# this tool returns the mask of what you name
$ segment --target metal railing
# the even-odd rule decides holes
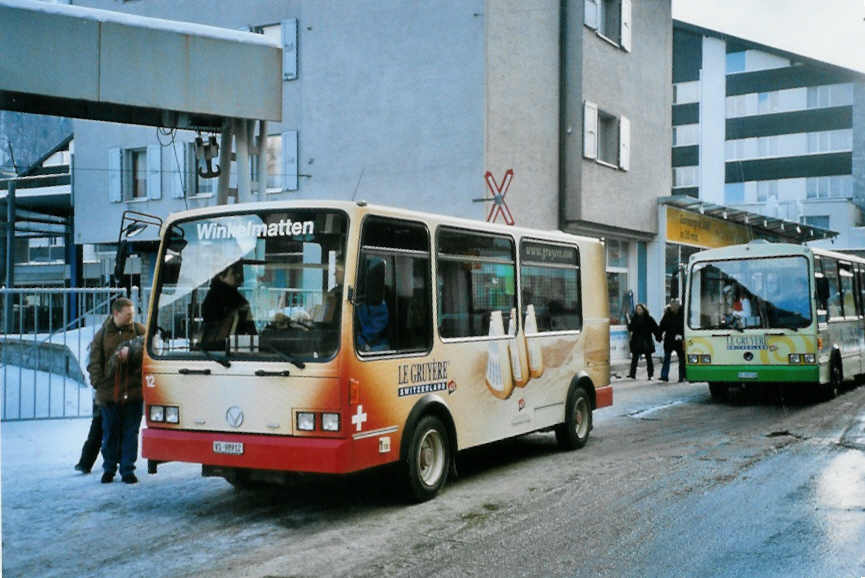
[[[110,313],[111,301],[125,294],[123,288],[0,288],[0,387],[2,391],[0,417],[4,421],[77,417],[90,417],[92,409],[92,390],[86,368],[89,356],[89,347],[95,333]],[[139,291],[133,291],[133,299],[140,313]]]

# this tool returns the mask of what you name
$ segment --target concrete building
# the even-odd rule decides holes
[[[674,25],[673,82],[673,194],[688,195],[733,210],[746,211],[804,226],[838,231],[836,239],[815,241],[814,245],[840,250],[865,250],[865,100],[865,75],[774,48],[677,21]]]
[[[429,4],[372,0],[325,2],[300,1],[202,2],[80,0],[77,5],[264,33],[283,44],[283,111],[281,123],[268,123],[264,157],[249,177],[255,183],[265,179],[263,190],[236,201],[288,199],[355,199],[483,219],[490,213],[490,187],[503,187],[509,170],[506,201],[517,225],[599,236],[606,238],[614,356],[621,357],[625,346],[624,309],[631,300],[649,302],[657,312],[663,302],[664,243],[656,240],[658,225],[657,198],[671,190],[672,22],[670,0],[445,0]],[[162,132],[154,128],[75,120],[75,244],[93,246],[105,261],[111,259],[124,209],[161,215],[216,203],[215,180],[198,175],[208,170],[195,157],[194,138],[216,136],[207,130]],[[136,236],[141,261],[129,270],[143,286],[149,285],[155,230]],[[232,81],[231,69],[219,69],[199,90],[214,93]]]

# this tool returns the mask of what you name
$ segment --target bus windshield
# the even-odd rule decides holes
[[[812,313],[808,267],[808,260],[803,256],[726,260],[694,263],[691,275],[688,320],[689,327],[696,329],[801,328],[811,325]]]
[[[299,210],[263,211],[214,216],[174,223],[167,232],[159,267],[152,321],[156,325],[150,353],[156,357],[209,358],[225,360],[229,357],[323,361],[333,356],[338,348],[339,340],[347,217],[336,210]]]

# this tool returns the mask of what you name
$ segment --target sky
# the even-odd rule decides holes
[[[865,73],[865,0],[822,0],[818,3],[811,0],[672,0],[673,18],[679,20],[840,66]]]

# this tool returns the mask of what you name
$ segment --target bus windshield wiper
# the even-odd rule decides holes
[[[231,366],[231,363],[228,359],[226,354],[225,358],[219,358],[211,353],[206,349],[202,348],[198,350],[209,360],[218,363],[223,366],[227,368]]]
[[[278,350],[272,346],[265,344],[260,344],[260,347],[276,355],[282,359],[296,366],[297,368],[302,369],[305,367],[305,363],[289,355],[282,351]]]

